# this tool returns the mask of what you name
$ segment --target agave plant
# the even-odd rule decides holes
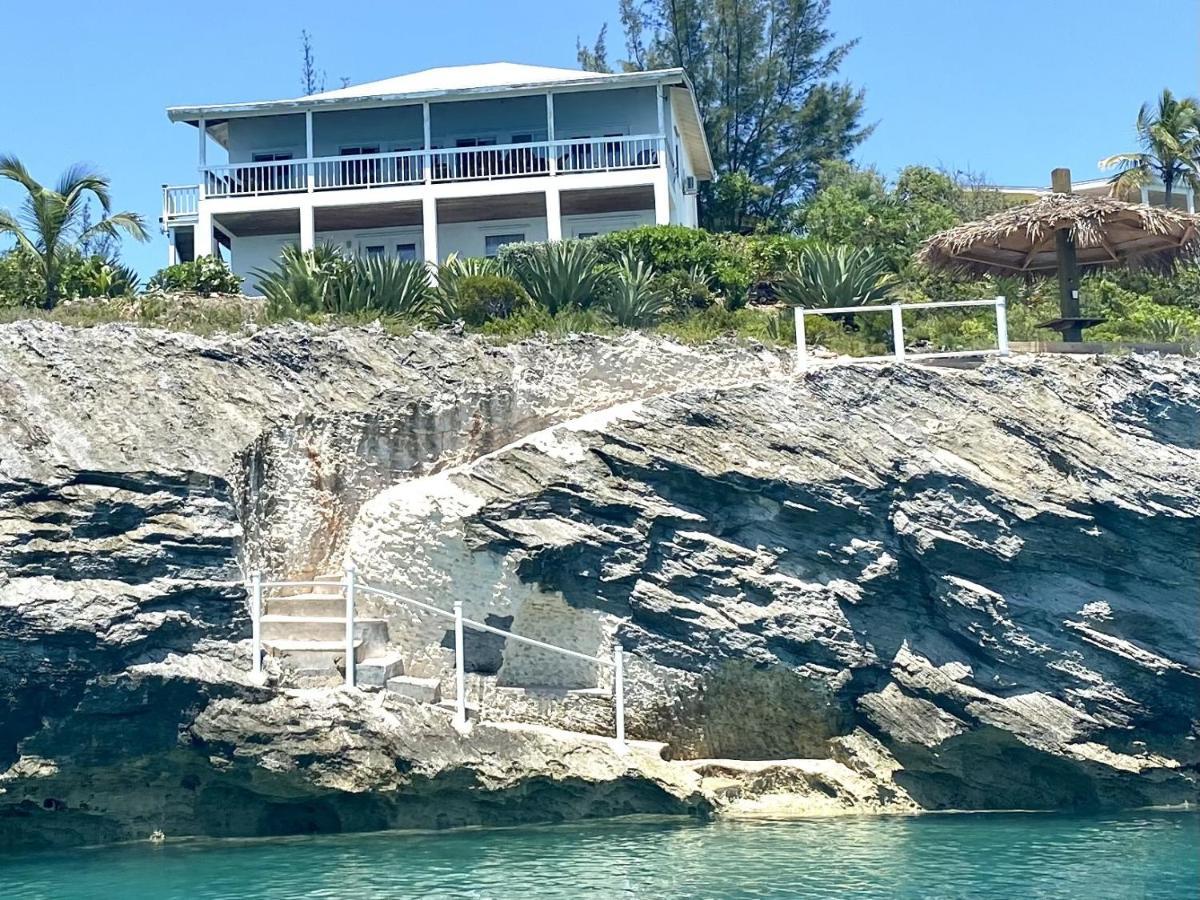
[[[1190,330],[1186,324],[1178,319],[1165,314],[1160,313],[1149,318],[1145,325],[1146,336],[1150,341],[1162,343],[1180,343],[1189,342],[1197,336]]]
[[[326,244],[304,252],[296,245],[285,246],[273,269],[257,269],[252,273],[268,303],[268,311],[274,316],[309,315],[328,311],[330,295],[334,284],[347,270],[349,263],[335,247]]]
[[[801,250],[794,266],[789,269],[776,288],[777,294],[786,304],[808,308],[822,308],[861,305],[889,300],[895,295],[898,277],[890,271],[887,259],[866,248],[854,248],[843,245],[810,244]]]
[[[602,309],[614,324],[624,327],[638,327],[650,324],[670,308],[670,302],[665,293],[654,286],[654,268],[629,253],[623,255],[612,284],[603,299]]]
[[[374,314],[383,317],[419,322],[429,316],[432,293],[426,263],[382,257],[356,258],[331,284],[327,299],[327,310],[335,314],[348,315]]]
[[[515,275],[533,301],[546,309],[552,315],[569,308],[586,309],[604,286],[606,279],[595,249],[588,241],[565,241],[547,244],[519,263]]]

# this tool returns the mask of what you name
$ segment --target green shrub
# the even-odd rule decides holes
[[[436,314],[439,321],[448,322],[461,319],[468,325],[479,326],[492,319],[506,319],[528,302],[528,297],[521,284],[510,276],[499,274],[468,274],[449,279],[445,287],[439,282]]]
[[[714,296],[709,284],[709,276],[698,267],[694,267],[690,270],[661,273],[655,274],[655,287],[666,299],[673,315],[679,316],[714,305]]]
[[[514,274],[532,301],[544,307],[552,315],[569,308],[586,309],[603,290],[607,280],[596,251],[588,241],[564,241],[544,244],[529,254],[520,256],[512,263]]]
[[[137,292],[140,278],[133,269],[114,260],[97,255],[67,263],[60,272],[60,291],[66,296],[80,298],[117,297],[131,296]]]
[[[643,226],[638,228],[602,235],[590,240],[601,259],[616,264],[629,253],[649,264],[660,273],[702,270],[731,307],[743,305],[752,280],[749,260],[741,239],[734,236],[718,236],[703,230],[677,226]]]
[[[647,326],[659,318],[671,307],[669,301],[654,283],[654,269],[631,254],[623,258],[601,304],[602,310],[615,325],[630,328]]]
[[[202,256],[194,260],[166,267],[153,274],[147,285],[148,289],[170,292],[188,292],[204,294],[231,294],[240,293],[242,288],[242,279],[232,272],[224,261],[215,256]]]

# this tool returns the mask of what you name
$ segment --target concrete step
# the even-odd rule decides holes
[[[269,614],[261,618],[261,633],[264,640],[291,640],[344,641],[345,631],[345,616],[300,616]],[[388,634],[386,620],[373,618],[357,618],[354,623],[356,637],[380,645],[386,644]]]
[[[324,573],[313,576],[312,581],[321,583],[340,584],[344,577],[344,573],[339,572],[335,573]]]
[[[388,679],[386,683],[387,690],[423,703],[436,704],[440,699],[440,684],[437,678],[418,678],[410,676],[397,676]]]
[[[319,672],[342,669],[346,655],[344,641],[294,640],[275,639],[263,641],[263,645],[268,655],[285,659],[291,667],[304,672]],[[369,650],[368,643],[357,639],[354,644],[354,653],[356,664],[367,657]]]
[[[356,680],[359,686],[384,688],[390,679],[403,675],[404,668],[402,658],[398,653],[382,655],[369,657],[358,663],[356,670]]]
[[[310,592],[287,596],[267,597],[264,602],[264,613],[272,615],[299,616],[334,616],[345,615],[345,599],[341,593],[318,593]]]

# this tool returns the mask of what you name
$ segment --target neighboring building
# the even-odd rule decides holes
[[[1129,190],[1119,194],[1118,198],[1135,203],[1143,203],[1156,206],[1165,206],[1165,186],[1159,181],[1149,182],[1139,190]],[[1108,178],[1102,178],[1072,183],[1072,192],[1087,196],[1111,196],[1112,186]],[[1196,206],[1195,193],[1182,183],[1174,186],[1171,202],[1172,208],[1195,212]],[[1016,199],[1033,200],[1051,192],[1050,187],[1018,187],[1002,186],[995,189],[1001,193]]]
[[[645,224],[697,225],[696,183],[712,178],[712,163],[690,84],[681,69],[612,74],[498,63],[435,69],[290,100],[169,108],[168,117],[198,128],[200,184],[164,187],[163,228],[169,236],[170,262],[219,252],[242,277],[272,262],[288,242],[308,248],[327,241],[353,253],[441,261],[449,255],[490,256],[506,242],[584,237]],[[211,160],[212,143],[226,150],[227,162]]]

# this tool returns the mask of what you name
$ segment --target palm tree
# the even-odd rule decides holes
[[[1147,104],[1142,104],[1137,117],[1136,128],[1143,151],[1117,154],[1101,160],[1098,165],[1103,169],[1118,168],[1110,180],[1114,194],[1137,189],[1156,178],[1165,186],[1166,205],[1170,205],[1173,189],[1180,182],[1200,192],[1200,102],[1190,97],[1176,99],[1169,89],[1164,89],[1154,110]]]
[[[19,248],[36,261],[44,287],[44,304],[49,309],[58,300],[59,280],[64,265],[80,243],[104,235],[118,236],[123,232],[140,241],[149,239],[142,217],[132,212],[112,213],[108,179],[81,164],[76,164],[64,172],[53,190],[35,180],[19,159],[0,154],[0,176],[20,184],[26,192],[19,217],[0,208],[0,235],[11,235]],[[87,225],[85,209],[89,195],[97,200],[105,215],[97,223]]]

